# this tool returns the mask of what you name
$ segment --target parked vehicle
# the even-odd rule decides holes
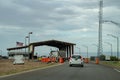
[[[69,66],[76,65],[80,65],[78,66],[84,67],[84,61],[82,57],[78,54],[75,54],[71,56],[69,60]]]
[[[24,59],[23,55],[14,55],[14,60],[13,64],[15,65],[16,64],[24,64]]]

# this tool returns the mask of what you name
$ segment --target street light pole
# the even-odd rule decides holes
[[[95,61],[96,61],[96,64],[99,64],[99,58],[101,57],[99,55],[98,53],[96,58]],[[95,44],[91,44],[97,47],[98,48],[99,46]],[[99,52],[98,52],[99,53]]]
[[[88,46],[84,45],[82,46],[85,47],[87,50],[87,58],[85,60],[86,63],[89,63],[88,54]]]
[[[108,42],[103,42],[105,43],[109,45],[110,45],[111,49],[111,56],[113,56],[112,48],[112,44]]]
[[[110,22],[118,26],[119,27],[120,27],[120,23],[114,22],[116,21],[109,20],[105,20],[102,22]]]
[[[88,46],[84,45],[82,46],[85,47],[87,50],[87,59],[88,57]]]
[[[29,32],[28,35],[28,53],[30,59],[30,34],[34,33],[33,32]]]
[[[97,47],[98,49],[98,45],[96,44],[91,44]],[[97,53],[97,52],[96,51],[96,53]],[[98,57],[98,54],[97,55]]]
[[[79,47],[75,47],[79,49],[79,55],[80,53],[80,48]]]
[[[26,39],[30,37],[26,36],[25,37],[25,46],[28,46],[27,45],[27,40]],[[25,48],[25,54],[26,52],[26,47]]]
[[[88,57],[88,45],[87,47],[87,59]]]
[[[119,37],[117,37],[117,56],[119,60]]]
[[[30,34],[34,33],[33,32],[29,32],[28,34],[29,40],[28,39],[28,44],[30,44]]]
[[[108,36],[112,36],[112,37],[117,39],[117,57],[119,60],[119,37],[116,36],[111,34],[107,34]]]

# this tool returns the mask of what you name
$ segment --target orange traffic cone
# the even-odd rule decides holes
[[[99,64],[99,58],[96,58],[96,64]]]

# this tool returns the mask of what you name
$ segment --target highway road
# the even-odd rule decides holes
[[[86,65],[82,68],[78,66],[69,67],[68,64],[69,63],[63,63],[65,64],[61,65],[58,66],[45,69],[33,71],[21,74],[16,74],[18,75],[11,76],[0,78],[0,80],[120,80],[120,72],[119,70],[104,66],[100,65],[93,64],[89,63],[90,64],[84,64]]]

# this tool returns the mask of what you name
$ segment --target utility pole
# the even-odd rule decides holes
[[[99,35],[98,40],[98,56],[97,54],[98,58],[102,53],[103,51],[102,44],[102,25],[103,19],[102,21],[103,15],[103,0],[100,0],[99,5],[99,28],[98,32],[99,30],[98,37]]]
[[[30,37],[29,36],[25,36],[25,42],[25,46],[27,46],[27,41],[26,43],[27,40],[26,39]],[[25,54],[26,52],[26,47],[25,49]]]

